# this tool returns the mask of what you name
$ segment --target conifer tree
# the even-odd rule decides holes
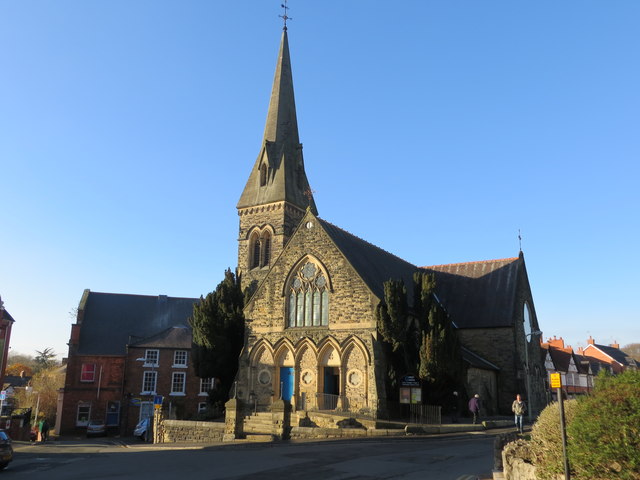
[[[218,399],[224,401],[228,398],[238,367],[238,360],[244,341],[244,321],[243,310],[244,302],[239,279],[227,268],[223,280],[214,291],[200,298],[200,302],[194,305],[194,310],[189,322],[193,330],[193,361],[195,372],[198,377],[205,378],[215,377],[220,380]]]

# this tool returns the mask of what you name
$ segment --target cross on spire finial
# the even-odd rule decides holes
[[[520,252],[522,252],[522,238],[520,229],[518,229],[518,233],[519,247]]]
[[[284,15],[279,15],[279,17],[283,19],[284,23],[284,25],[283,30],[287,31],[287,20],[292,20],[292,18],[288,16],[288,11],[289,7],[287,5],[287,1],[289,0],[284,0],[284,3],[280,5],[284,10]]]

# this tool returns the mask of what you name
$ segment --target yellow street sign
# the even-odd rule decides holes
[[[550,374],[551,388],[561,388],[562,386],[561,378],[561,374],[559,373],[552,373]]]

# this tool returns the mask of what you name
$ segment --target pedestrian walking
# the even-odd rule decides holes
[[[512,411],[515,416],[515,423],[517,431],[523,434],[523,416],[526,410],[526,403],[521,399],[521,395],[518,393],[512,405]]]
[[[49,428],[48,421],[47,423],[46,417],[43,417],[38,423],[38,436],[37,441],[43,443],[47,440]]]
[[[473,424],[475,424],[479,422],[480,405],[480,398],[479,394],[475,394],[474,397],[471,398],[468,403],[468,408],[471,413],[472,413],[473,419]]]

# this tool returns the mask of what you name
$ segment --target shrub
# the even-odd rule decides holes
[[[575,478],[595,480],[640,480],[640,371],[628,371],[616,376],[599,376],[593,393],[580,401],[574,418],[567,428],[571,441],[569,445],[569,456],[572,469],[576,474]]]
[[[544,409],[533,426],[531,436],[531,453],[535,464],[538,477],[542,480],[555,479],[557,474],[564,474],[564,468],[562,444],[562,440],[560,426],[559,407],[557,402],[553,402]],[[577,412],[579,402],[575,400],[564,401],[565,417],[565,422],[567,425],[572,422]]]

